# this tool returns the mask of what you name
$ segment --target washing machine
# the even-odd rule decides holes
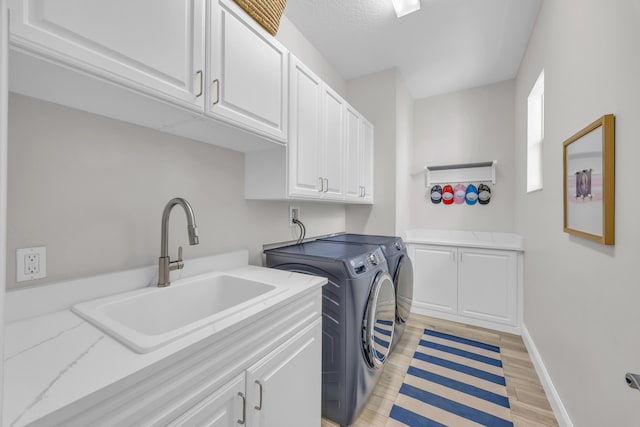
[[[323,287],[322,326],[323,331],[322,378],[322,415],[344,426],[350,425],[359,415],[379,378],[390,351],[395,325],[395,292],[392,278],[387,271],[386,259],[378,245],[347,245],[335,242],[314,241],[265,251],[267,267],[320,276],[328,278],[328,284]]]
[[[395,330],[391,350],[393,350],[399,341],[404,331],[411,309],[413,294],[413,267],[402,238],[393,236],[366,235],[360,234],[341,234],[335,236],[319,239],[321,241],[328,241],[348,244],[365,245],[378,245],[382,250],[388,265],[389,272],[393,279],[396,292],[396,299],[397,305],[396,309]]]

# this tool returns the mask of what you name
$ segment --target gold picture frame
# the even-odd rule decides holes
[[[565,141],[563,145],[564,219],[564,231],[569,233],[607,245],[614,245],[615,149],[615,119],[613,114],[607,114],[592,123]]]

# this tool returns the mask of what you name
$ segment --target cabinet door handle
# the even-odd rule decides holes
[[[217,105],[220,99],[220,83],[219,79],[215,79],[212,83],[216,84],[216,98],[215,102],[212,103],[212,105]]]
[[[456,261],[456,252],[454,251],[453,250],[452,255],[453,263],[457,262]]]
[[[199,97],[203,95],[203,83],[204,85],[203,78],[203,72],[204,71],[200,70],[195,74],[199,74],[200,88],[200,90],[196,97]]]
[[[321,177],[317,178],[319,179],[320,185],[320,190],[319,188],[318,192],[323,192],[324,190],[324,179]]]
[[[259,404],[256,406],[254,406],[254,409],[259,410],[263,409],[262,408],[263,396],[263,387],[261,383],[257,380],[255,382],[259,387]]]
[[[361,186],[361,197],[365,197],[366,192],[365,191],[365,187],[363,186]]]
[[[329,188],[328,183],[328,178],[324,178],[325,183],[324,187],[325,187],[324,191],[325,193],[328,192]]]
[[[242,418],[237,420],[237,423],[243,425],[245,424],[246,420],[246,398],[242,392],[238,392],[238,396],[241,397],[243,403],[242,410]]]

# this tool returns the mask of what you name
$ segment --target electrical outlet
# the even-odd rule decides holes
[[[46,247],[37,247],[33,248],[16,249],[16,259],[17,263],[16,268],[16,278],[17,282],[32,280],[46,277]]]
[[[299,207],[289,206],[289,225],[291,226],[295,225],[294,220],[299,220],[300,218],[300,209]]]

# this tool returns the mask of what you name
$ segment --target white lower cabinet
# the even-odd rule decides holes
[[[411,252],[411,256],[414,268],[414,304],[423,308],[449,313],[457,313],[458,285],[457,248],[442,246],[422,246],[415,246]]]
[[[195,427],[204,426],[227,427],[242,425],[253,427],[276,427],[319,426],[321,417],[320,406],[321,374],[321,329],[319,320],[302,332],[273,351],[232,380],[197,404],[169,425],[173,427]]]
[[[322,304],[321,288],[317,288],[262,316],[244,324],[215,339],[207,339],[175,353],[63,410],[41,419],[36,425],[55,427],[93,427],[122,426],[134,427],[197,426],[231,427],[236,426],[265,427],[319,427],[321,422],[322,326],[321,322]]]
[[[225,427],[237,425],[243,410],[245,403],[245,375],[241,374],[228,383],[220,389],[196,405],[169,425],[171,427],[197,427],[201,426],[216,427]]]
[[[507,324],[516,324],[516,314],[517,266],[516,253],[512,251],[503,251],[480,249],[458,249],[459,262],[458,269],[458,311],[461,315],[489,321]]]
[[[276,427],[319,426],[321,418],[320,402],[321,398],[321,366],[322,342],[321,327],[314,327],[285,344],[248,369],[246,373],[247,401],[247,426]]]
[[[414,266],[414,292],[413,311],[420,313],[478,325],[519,334],[521,311],[522,253],[518,251],[460,247],[442,245],[408,244],[410,256]]]

